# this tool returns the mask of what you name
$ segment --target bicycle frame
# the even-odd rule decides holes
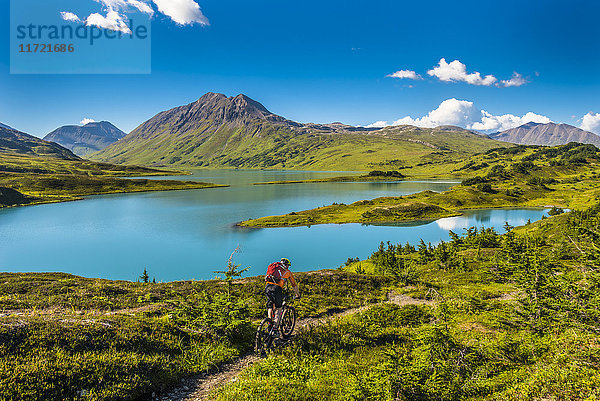
[[[280,318],[280,322],[283,321],[287,311],[289,310],[290,303],[287,301],[293,300],[293,297],[289,294],[289,290],[284,293],[284,299],[281,307],[282,311]],[[273,305],[271,308],[273,315],[272,315],[274,320],[277,312],[277,308]]]
[[[290,291],[286,290],[282,306],[282,313],[279,319],[279,324],[276,330],[273,324],[273,319],[267,317],[260,324],[255,337],[255,351],[261,353],[261,354],[272,347],[274,341],[279,337],[278,333],[281,333],[281,338],[289,338],[292,334],[295,327],[297,316],[295,308],[289,304],[293,298],[291,295]],[[273,306],[271,310],[275,313],[277,309]],[[268,332],[262,329],[267,327],[269,328]],[[289,320],[288,313],[291,314],[291,320]]]

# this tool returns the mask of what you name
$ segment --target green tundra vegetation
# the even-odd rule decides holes
[[[365,311],[301,331],[291,344],[244,371],[237,380],[214,393],[216,400],[506,400],[597,400],[600,393],[600,203],[585,210],[562,214],[556,209],[554,217],[516,229],[507,225],[505,234],[500,235],[492,229],[471,228],[463,237],[450,232],[450,240],[434,246],[430,244],[382,244],[366,262],[349,259],[347,269],[369,276],[388,276],[396,278],[400,302],[379,304]]]
[[[143,125],[127,137],[101,151],[90,156],[91,160],[122,164],[134,164],[154,167],[207,168],[253,168],[346,171],[396,170],[407,167],[426,164],[432,161],[449,161],[466,158],[474,153],[507,146],[506,144],[462,129],[439,128],[431,129],[406,126],[388,128],[374,132],[360,132],[326,133],[313,130],[298,130],[285,125],[259,120],[233,128],[229,125],[213,127],[212,122],[198,123],[184,132],[176,131],[177,125],[164,124],[146,131]]]
[[[600,269],[600,203],[584,210],[565,213],[556,208],[554,216],[516,229],[507,225],[503,236],[491,229],[471,228],[462,237],[451,232],[449,240],[438,244],[381,244],[366,261],[351,258],[340,269],[296,274],[304,297],[296,303],[300,318],[317,317],[348,308],[370,305],[365,311],[301,329],[291,343],[242,372],[238,379],[212,394],[217,400],[462,400],[590,400],[600,398]],[[0,400],[81,400],[145,399],[177,385],[182,378],[205,372],[250,350],[256,322],[264,315],[263,278],[152,283],[151,272],[144,272],[142,283],[83,278],[61,273],[0,273]]]
[[[376,199],[249,221],[246,226],[281,226],[355,222],[374,223],[437,218],[459,214],[462,209],[484,207],[553,206],[550,218],[518,228],[507,226],[502,235],[489,228],[471,228],[462,236],[451,232],[448,242],[402,244],[382,243],[366,261],[350,257],[341,269],[296,274],[304,297],[296,302],[300,318],[324,317],[346,309],[367,306],[364,311],[301,329],[291,343],[244,371],[237,380],[211,394],[217,400],[595,400],[600,399],[600,185],[600,151],[592,145],[571,144],[557,147],[484,147],[460,154],[405,139],[394,138],[382,136],[378,155],[362,166],[374,180],[445,176],[464,177],[462,184],[442,193],[425,192],[403,197]],[[88,400],[147,399],[176,386],[184,378],[206,372],[251,350],[255,324],[265,315],[262,277],[236,279],[236,267],[229,264],[225,280],[155,283],[146,270],[138,283],[85,278],[59,273],[0,273],[0,400]],[[63,150],[41,146],[41,155],[3,153],[0,162],[0,207],[75,199],[83,195],[132,191],[204,188],[214,184],[171,181],[129,180],[118,177],[161,174],[165,171],[101,164],[68,157],[61,159],[47,157],[47,152]],[[251,153],[247,159],[234,159],[212,166],[323,168],[312,159],[299,159],[304,148],[289,140],[287,147],[300,153]],[[306,154],[329,160],[343,160],[332,168],[345,169],[353,156],[340,158],[340,152],[365,148],[348,140],[336,148],[337,135],[318,139],[335,141]],[[390,147],[399,140],[420,148],[401,161]],[[365,134],[356,134],[351,141],[365,141]],[[282,160],[295,160],[293,165],[282,165]]]
[[[241,227],[278,227],[336,223],[386,223],[413,220],[427,220],[458,215],[463,209],[501,207],[533,207],[554,206],[577,208],[588,206],[600,197],[600,150],[594,146],[572,143],[567,145],[551,147],[518,146],[510,148],[493,149],[474,156],[463,162],[453,164],[441,163],[428,166],[434,176],[438,171],[470,177],[463,180],[461,184],[441,193],[429,191],[401,197],[388,197],[359,201],[349,205],[339,204],[277,216],[271,216],[240,222]],[[401,172],[410,178],[411,169]]]
[[[99,400],[146,399],[179,383],[182,378],[209,370],[250,350],[254,334],[253,323],[265,315],[264,282],[262,278],[235,280],[230,285],[225,281],[196,281],[153,283],[147,271],[140,283],[83,278],[61,273],[0,274],[0,400],[64,400],[68,399]],[[340,271],[323,271],[296,274],[303,287],[304,297],[295,304],[302,317],[318,317],[337,310],[383,301],[395,282],[394,277],[361,275]]]
[[[118,177],[126,177],[164,175],[180,175],[182,172],[167,171],[131,166],[120,166],[102,163],[96,163],[74,157],[70,159],[25,154],[2,153],[0,157],[0,207],[25,205],[76,200],[83,196],[90,195],[131,192],[210,188],[220,186],[214,184],[188,181],[135,179],[124,179]]]
[[[272,113],[261,104],[243,95],[231,97],[216,93],[207,93],[195,102],[159,113],[139,126],[123,139],[90,156],[93,160],[118,164],[132,164],[156,167],[175,166],[185,168],[247,168],[319,170],[338,171],[362,171],[398,169],[438,160],[451,161],[494,148],[506,147],[506,144],[458,127],[444,126],[433,128],[421,128],[407,125],[373,129],[346,125],[339,123],[326,124],[298,123]]]

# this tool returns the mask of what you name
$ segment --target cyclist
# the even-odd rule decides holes
[[[278,262],[271,263],[268,267],[265,278],[266,284],[265,293],[268,299],[267,305],[268,311],[268,316],[274,323],[274,329],[278,328],[282,312],[283,300],[283,288],[286,281],[289,280],[292,285],[295,296],[296,299],[300,298],[299,288],[291,271],[289,270],[291,263],[287,258],[283,258]],[[273,315],[275,310],[275,317]]]

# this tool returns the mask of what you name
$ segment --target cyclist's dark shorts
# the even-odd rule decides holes
[[[272,284],[267,284],[265,289],[265,293],[268,299],[267,307],[272,309],[273,305],[277,308],[281,308],[283,305],[283,290],[280,286]]]

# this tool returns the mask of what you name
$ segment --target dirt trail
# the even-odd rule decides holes
[[[208,400],[210,393],[228,383],[236,380],[238,374],[248,367],[260,360],[255,354],[249,353],[238,358],[230,363],[226,364],[220,366],[212,372],[203,374],[184,380],[179,388],[167,394],[157,397],[156,400],[169,401],[193,401]],[[311,326],[324,324],[333,319],[361,312],[378,305],[385,303],[391,303],[402,306],[411,304],[416,305],[433,305],[434,301],[423,300],[393,293],[388,293],[387,300],[380,303],[366,305],[360,307],[347,309],[318,318],[307,318],[298,320],[296,327],[296,331],[300,330],[306,327]]]

